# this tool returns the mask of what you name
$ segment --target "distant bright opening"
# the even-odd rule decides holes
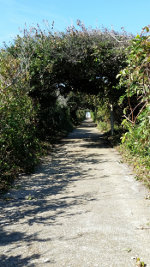
[[[86,117],[87,119],[91,118],[91,116],[90,112],[86,112]]]

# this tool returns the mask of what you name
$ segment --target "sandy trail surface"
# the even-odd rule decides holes
[[[117,151],[104,142],[103,138],[94,125],[90,120],[86,120],[81,126],[76,129],[56,147],[52,153],[44,159],[42,164],[36,170],[34,174],[24,176],[19,180],[15,182],[14,186],[8,193],[4,195],[0,201],[0,267],[21,266],[39,267],[43,266],[74,267],[93,267],[97,266],[102,267],[129,267],[136,266],[135,256],[139,257],[150,267],[150,200],[145,198],[149,193],[143,185],[134,179],[132,172],[126,164],[122,163],[121,157]]]

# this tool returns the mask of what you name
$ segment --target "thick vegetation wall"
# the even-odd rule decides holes
[[[123,111],[124,113],[124,118],[122,124],[126,131],[122,138],[123,148],[127,148],[128,151],[130,151],[130,158],[138,170],[141,175],[141,177],[145,177],[146,182],[150,187],[150,121],[150,43],[149,28],[145,27],[141,36],[137,36],[131,41],[129,46],[127,49],[127,66],[122,70],[118,76],[120,76],[120,81],[119,86],[125,87],[125,92],[120,99],[120,103],[127,103]]]

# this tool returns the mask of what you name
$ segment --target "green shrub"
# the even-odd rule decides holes
[[[126,132],[122,138],[122,143],[130,150],[133,155],[137,155],[142,158],[146,160],[145,161],[149,162],[150,150],[150,138],[149,140],[150,132],[149,122],[150,114],[150,107],[146,107],[148,108],[142,113],[140,115],[137,120],[137,124],[133,125],[135,126],[129,125],[131,124],[126,121],[125,120],[123,124],[125,124],[127,128],[128,126],[128,131]]]
[[[29,170],[34,166],[37,159],[37,151],[40,149],[38,140],[36,137],[35,118],[36,114],[33,108],[32,102],[30,98],[26,95],[19,92],[22,91],[16,88],[9,87],[1,92],[0,105],[0,115],[1,119],[0,124],[0,166],[1,180],[11,175],[18,170]]]

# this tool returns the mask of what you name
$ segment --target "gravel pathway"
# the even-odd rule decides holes
[[[52,154],[44,159],[42,165],[38,167],[34,174],[22,177],[20,180],[15,182],[14,188],[4,195],[0,202],[0,267],[22,266],[39,267],[45,267],[50,266],[63,267],[129,267],[136,266],[136,257],[140,257],[150,267],[150,200],[145,198],[149,193],[143,185],[134,179],[132,172],[126,164],[122,163],[121,157],[115,149],[109,147],[104,141],[101,135],[90,120],[86,120],[80,127],[75,130],[57,146]]]

